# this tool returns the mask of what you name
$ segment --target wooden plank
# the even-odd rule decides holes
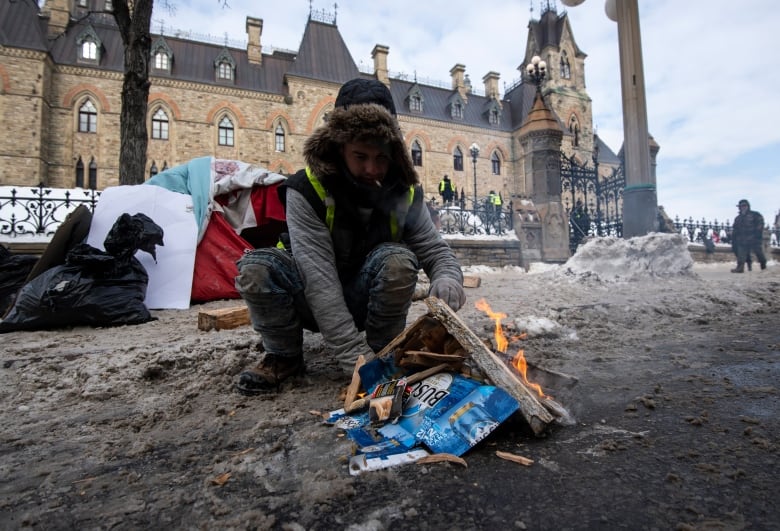
[[[472,276],[466,275],[463,279],[463,286],[467,288],[476,288],[480,287],[481,283],[481,278],[477,276]]]
[[[430,310],[429,314],[445,326],[450,334],[454,336],[469,353],[471,358],[482,371],[487,379],[494,385],[501,388],[515,398],[520,405],[520,412],[536,435],[541,435],[555,418],[537,397],[536,392],[526,386],[526,384],[467,327],[455,312],[451,310],[447,304],[435,297],[428,297],[425,301]]]
[[[250,324],[251,322],[248,309],[245,305],[240,307],[235,307],[200,311],[198,315],[198,329],[205,331],[227,329],[231,329]]]

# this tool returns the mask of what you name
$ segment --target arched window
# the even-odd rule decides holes
[[[169,121],[167,115],[162,108],[158,108],[152,118],[152,139],[169,140]]]
[[[75,174],[76,179],[75,186],[78,188],[84,188],[84,164],[80,156],[77,161],[75,171],[76,169],[76,176]]]
[[[561,55],[559,64],[560,68],[560,77],[564,79],[570,79],[571,76],[570,65],[568,58],[567,52],[563,51]]]
[[[492,125],[498,125],[500,120],[500,117],[498,109],[494,108],[490,110],[489,117],[489,123]]]
[[[157,51],[154,56],[154,68],[158,70],[169,70],[169,57],[166,52],[161,51]]]
[[[93,60],[97,60],[97,44],[93,41],[89,40],[85,40],[81,46],[81,55],[82,59]]]
[[[419,143],[416,139],[412,144],[411,151],[411,156],[414,166],[422,166],[422,150]]]
[[[88,185],[90,189],[95,190],[97,187],[97,165],[95,161],[94,157],[90,160],[89,166]]]
[[[79,120],[78,131],[86,133],[97,133],[97,110],[91,100],[87,99],[81,106],[79,109]]]
[[[226,116],[224,116],[219,123],[218,141],[219,145],[224,146],[234,146],[234,127],[232,121]]]
[[[285,131],[281,124],[278,124],[275,130],[275,150],[278,152],[285,152]]]
[[[219,62],[217,77],[222,80],[233,80],[233,68],[231,64],[227,61]]]
[[[409,101],[410,111],[418,112],[422,112],[422,100],[420,96],[416,94],[410,96]]]
[[[464,115],[463,108],[463,104],[459,102],[454,102],[451,106],[451,117],[455,119],[463,119]]]
[[[498,153],[494,151],[491,157],[491,161],[492,171],[493,175],[501,175],[501,160],[498,155]]]
[[[463,171],[463,154],[460,148],[456,147],[454,151],[453,158],[453,166],[454,170],[459,171]]]
[[[155,176],[158,172],[158,168],[154,160],[152,163],[150,170],[150,177],[151,177]]]

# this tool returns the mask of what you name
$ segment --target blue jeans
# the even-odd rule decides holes
[[[262,335],[264,347],[268,353],[280,356],[301,356],[303,343],[303,329],[319,332],[316,321],[306,301],[303,282],[296,267],[294,257],[287,251],[274,248],[260,248],[247,253],[237,263],[239,274],[235,280],[235,287],[247,304],[254,329]],[[342,285],[345,302],[358,330],[365,330],[367,343],[377,353],[405,329],[408,310],[412,301],[419,268],[415,255],[405,245],[394,243],[383,243],[371,251],[357,274]]]

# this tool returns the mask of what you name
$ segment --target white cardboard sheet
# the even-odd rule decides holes
[[[188,309],[190,304],[198,230],[193,211],[192,196],[175,192],[153,185],[111,186],[102,192],[94,212],[87,243],[96,248],[103,250],[106,236],[122,213],[133,215],[140,212],[148,216],[163,229],[163,246],[156,247],[157,261],[144,251],[138,251],[135,256],[147,270],[149,281],[144,304],[150,309]]]

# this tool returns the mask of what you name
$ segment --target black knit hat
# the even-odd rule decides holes
[[[741,199],[738,203],[737,207],[738,206],[740,206],[744,205],[750,207],[750,203],[745,199]]]
[[[378,80],[370,79],[357,78],[349,81],[342,86],[337,96],[335,104],[335,108],[347,108],[351,105],[374,103],[385,107],[392,115],[396,115],[396,111],[392,96],[388,88]]]

